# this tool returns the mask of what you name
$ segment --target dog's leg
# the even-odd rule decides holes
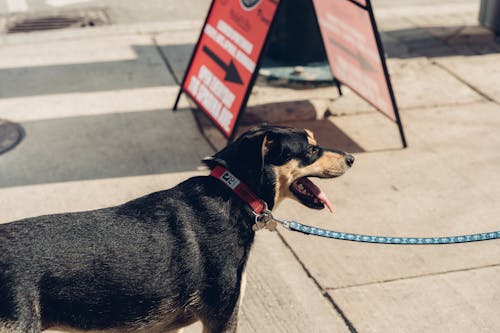
[[[41,333],[41,326],[39,321],[31,319],[25,316],[23,316],[22,322],[15,322],[2,321],[0,318],[0,333]]]
[[[239,300],[237,300],[233,308],[229,309],[229,311],[225,311],[221,309],[219,313],[206,314],[209,316],[202,319],[203,329],[203,333],[236,333],[237,327],[237,323],[239,307]],[[228,313],[224,316],[223,313]]]
[[[41,333],[42,331],[41,323],[40,318],[39,306],[33,302],[28,302],[30,301],[26,300],[21,303],[21,310],[19,314],[20,321],[17,325],[17,331],[14,332],[33,333]]]
[[[222,322],[215,323],[211,322],[211,324],[203,323],[203,333],[236,333],[237,329],[238,319],[239,305],[239,301],[234,308],[229,318],[225,322],[221,323]]]
[[[239,311],[245,291],[246,285],[246,272],[243,272],[241,279],[239,293],[237,301],[229,317],[225,320],[221,322],[213,323],[215,322],[208,322],[202,321],[203,325],[203,333],[236,333],[237,329]]]
[[[20,332],[20,330],[16,329],[13,323],[11,323],[4,321],[1,318],[0,320],[0,333],[13,333]]]
[[[203,333],[236,333],[237,329],[237,323],[239,308],[239,301],[234,308],[228,320],[223,323],[203,323]]]
[[[246,271],[243,271],[241,280],[240,289],[240,293],[239,297],[238,304],[241,304],[246,290],[246,286],[247,280]]]
[[[0,333],[40,333],[42,330],[41,324],[40,309],[38,298],[33,295],[37,292],[27,292],[28,288],[24,288],[18,287],[19,291],[12,289],[4,288],[4,294],[0,296],[0,301],[4,300],[4,304],[0,304],[0,314],[7,315],[4,317],[0,317]],[[3,306],[7,306],[4,309]]]

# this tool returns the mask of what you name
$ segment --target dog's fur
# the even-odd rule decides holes
[[[191,178],[171,189],[150,194],[115,207],[83,212],[35,217],[0,225],[0,333],[35,333],[51,327],[72,331],[113,332],[169,332],[201,319],[206,333],[236,331],[242,276],[254,236],[252,229],[254,217],[250,208],[219,180],[209,176]],[[304,176],[331,178],[343,174],[355,160],[351,155],[318,147],[310,131],[281,127],[261,127],[247,132],[232,144],[204,161],[209,168],[223,165],[251,188],[272,209],[287,196],[302,202],[289,190],[293,181]],[[312,208],[322,208],[320,204]]]

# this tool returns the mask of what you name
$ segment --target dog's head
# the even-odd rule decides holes
[[[244,182],[261,198],[268,204],[270,210],[285,198],[292,198],[306,206],[315,209],[323,209],[326,205],[331,211],[331,205],[323,192],[307,178],[309,177],[328,178],[334,178],[344,174],[352,165],[355,159],[352,155],[339,151],[320,147],[317,143],[312,132],[308,130],[277,126],[264,126],[249,130],[243,134],[235,141],[211,157],[203,161],[211,169],[217,165],[222,165]]]

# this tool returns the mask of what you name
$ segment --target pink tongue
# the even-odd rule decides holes
[[[304,186],[311,192],[329,209],[331,213],[333,213],[333,209],[332,205],[324,192],[311,181],[307,178],[304,177],[299,180],[302,185]]]

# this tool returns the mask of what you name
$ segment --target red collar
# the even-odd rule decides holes
[[[221,166],[216,166],[209,175],[219,180],[232,190],[235,194],[248,204],[256,214],[260,214],[266,209],[266,205],[264,201],[257,197],[247,185],[242,182],[235,176],[229,171],[225,168]]]

